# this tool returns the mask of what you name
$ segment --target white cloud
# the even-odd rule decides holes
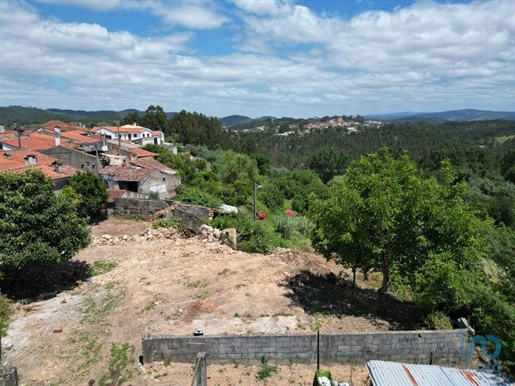
[[[93,9],[99,11],[104,11],[116,8],[120,6],[123,0],[37,0],[37,2],[54,4],[64,6],[76,6],[80,7]]]
[[[129,107],[144,109],[150,104],[158,104],[173,112],[182,109],[220,116],[234,114],[290,116],[315,116],[408,110],[434,110],[470,107],[501,110],[515,107],[515,55],[513,42],[515,35],[515,11],[509,2],[496,0],[463,4],[442,4],[426,2],[388,12],[366,12],[348,20],[334,16],[327,17],[290,1],[253,1],[231,0],[239,9],[219,8],[211,0],[193,2],[143,0],[109,4],[153,14],[166,24],[181,25],[194,29],[224,27],[229,41],[234,41],[239,53],[209,55],[192,46],[196,35],[190,31],[146,38],[127,31],[112,31],[105,25],[85,23],[69,23],[39,16],[36,9],[20,1],[0,1],[0,105],[14,104],[85,109],[121,109]]]
[[[269,0],[258,0],[260,1],[252,0],[229,0],[232,2],[239,8],[246,12],[258,15],[277,15],[280,11],[281,8],[286,8],[291,1]]]
[[[56,4],[66,6],[72,6],[91,9],[98,11],[105,11],[117,9],[128,9],[144,11],[160,18],[167,23],[173,26],[183,26],[196,29],[208,29],[217,28],[228,21],[227,17],[219,13],[215,10],[216,6],[214,2],[206,0],[199,0],[195,2],[191,2],[186,0],[85,0],[36,0],[40,2]]]

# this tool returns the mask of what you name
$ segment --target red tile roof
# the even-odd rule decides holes
[[[42,153],[32,150],[17,150],[15,151],[0,151],[0,173],[22,173],[27,170],[32,169],[37,169],[42,171],[47,177],[51,177],[53,179],[59,179],[72,176],[79,170],[67,165],[62,164],[60,173],[56,172],[53,163],[58,162],[58,160]],[[27,164],[26,159],[30,156],[35,156],[36,165]]]
[[[102,139],[100,135],[97,135],[87,136],[87,131],[83,130],[83,131],[76,130],[78,131],[66,132],[61,133],[61,142],[65,141],[68,139],[79,142],[84,143],[93,143],[100,142]]]
[[[146,169],[156,169],[162,172],[169,174],[176,174],[176,170],[169,168],[150,157],[146,157],[144,158],[137,158],[139,159],[129,161],[129,163]]]
[[[139,158],[146,157],[151,157],[158,156],[158,154],[153,152],[148,151],[140,148],[132,148],[134,149],[130,149],[129,152],[135,155]]]
[[[45,142],[30,138],[22,138],[21,141],[21,149],[38,150],[47,149],[53,146],[53,144],[49,144],[48,142]],[[18,140],[7,140],[1,142],[12,147],[18,148],[19,144]]]
[[[116,198],[121,198],[127,191],[128,190],[118,189],[107,189],[107,191],[109,194],[109,196],[107,202],[112,203],[113,203]]]
[[[83,128],[82,128],[77,125],[69,123],[67,123],[57,120],[52,120],[40,126],[40,127],[43,128],[53,131],[57,126],[61,131],[78,130],[83,130]]]
[[[116,180],[119,181],[129,182],[132,181],[140,181],[149,174],[152,170],[145,169],[141,169],[122,167],[109,166],[101,169],[99,172],[102,175],[107,175],[116,176]]]

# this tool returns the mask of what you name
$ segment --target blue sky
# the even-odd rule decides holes
[[[0,106],[16,105],[50,108],[98,110],[146,109],[150,104],[162,106],[167,111],[195,111],[211,116],[246,115],[254,118],[266,115],[298,117],[384,113],[402,111],[440,111],[469,108],[515,112],[515,2],[511,0],[458,1],[368,0],[0,0]]]

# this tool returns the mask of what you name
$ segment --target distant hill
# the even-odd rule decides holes
[[[8,106],[6,107],[0,107],[0,123],[9,126],[15,121],[24,126],[29,125],[36,125],[45,123],[51,120],[60,120],[64,122],[75,122],[82,121],[85,125],[94,124],[111,124],[115,121],[123,118],[130,113],[137,112],[141,117],[146,112],[135,109],[127,109],[119,111],[109,110],[91,111],[58,109],[54,108],[46,110],[32,107],[14,106]],[[167,112],[167,118],[171,118],[177,113],[173,112]]]
[[[220,121],[224,127],[230,127],[242,124],[251,121],[252,119],[248,117],[239,115],[230,115],[232,116],[222,117],[224,118],[219,118]]]
[[[383,114],[373,114],[365,116],[368,119],[375,119],[384,121],[420,122],[424,121],[428,123],[441,123],[444,121],[471,121],[494,120],[515,120],[515,111],[493,111],[469,109],[462,110],[455,110],[431,113],[417,112],[406,112]]]

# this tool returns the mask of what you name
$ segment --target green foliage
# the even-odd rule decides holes
[[[311,221],[307,218],[303,216],[298,216],[292,217],[283,215],[275,218],[274,223],[274,230],[279,233],[286,239],[290,239],[296,234],[304,236],[308,236],[313,229],[313,225]]]
[[[179,227],[181,221],[177,218],[170,218],[168,219],[159,219],[154,221],[152,225],[152,228],[156,229],[161,228],[175,228]]]
[[[322,182],[327,183],[335,176],[344,174],[345,169],[350,161],[350,158],[345,151],[335,147],[329,147],[325,148],[322,148],[314,152],[310,157],[308,161],[308,169],[315,171],[322,181]]]
[[[441,311],[434,311],[425,317],[424,322],[427,328],[431,330],[452,330],[453,328],[451,321],[448,315]]]
[[[266,184],[261,188],[256,191],[257,199],[261,202],[273,213],[284,210],[284,199],[281,193],[277,187],[273,184]]]
[[[109,262],[98,260],[99,261],[95,261],[90,269],[90,275],[93,276],[97,276],[108,272],[115,268],[118,264],[115,262]]]
[[[310,204],[314,198],[324,199],[328,197],[329,189],[321,180],[314,171],[308,170],[296,169],[275,179],[274,182],[278,187],[281,192],[286,199],[292,199],[292,209],[299,213],[307,213]],[[311,194],[314,196],[310,198]]]
[[[261,365],[255,377],[259,380],[263,380],[270,377],[274,374],[278,372],[277,366],[271,365],[269,364],[268,359],[264,356],[262,356],[261,361]]]
[[[205,192],[200,189],[196,187],[188,187],[184,185],[180,185],[177,190],[177,194],[174,198],[175,201],[187,202],[196,205],[200,205],[214,208],[218,208],[222,205],[222,201],[216,197],[209,193]]]
[[[0,295],[0,338],[2,338],[6,336],[9,324],[9,320],[12,310],[12,302],[4,295]]]
[[[107,191],[107,184],[101,177],[90,172],[78,172],[69,179],[69,187],[77,194],[76,209],[79,216],[87,218],[97,218],[101,215],[101,211],[107,202],[109,195]],[[73,193],[68,191],[67,196],[73,195]]]
[[[133,374],[133,369],[130,368],[132,361],[130,357],[134,352],[134,347],[128,343],[124,343],[119,347],[114,343],[112,343],[110,351],[109,368],[109,375],[104,376],[99,380],[99,385],[104,386],[117,386],[132,378]]]
[[[255,181],[258,175],[258,170],[256,161],[245,155],[237,153],[231,150],[230,150],[223,153],[221,157],[215,162],[215,170],[221,177],[222,182],[229,184],[234,183],[237,179]]]
[[[386,148],[379,152],[363,157],[349,166],[342,182],[331,186],[331,197],[327,200],[317,200],[310,209],[310,215],[316,226],[311,238],[313,247],[328,259],[333,259],[347,267],[360,269],[365,272],[373,269],[382,273],[383,280],[379,293],[385,294],[391,282],[391,276],[397,275],[406,280],[411,287],[424,291],[434,291],[431,287],[417,286],[416,272],[425,266],[428,274],[431,266],[437,267],[436,257],[442,257],[444,266],[470,272],[473,277],[480,267],[480,257],[484,246],[481,242],[483,233],[491,224],[477,219],[473,210],[463,201],[464,187],[460,185],[439,184],[435,179],[424,179],[407,154],[395,159]],[[466,303],[468,299],[455,285],[447,289],[453,291],[451,299]],[[449,306],[443,296],[434,295],[432,299],[436,299],[435,309]],[[443,171],[447,181],[455,180],[452,171],[446,166]],[[436,278],[434,282],[443,279],[449,282],[454,276]],[[439,272],[443,275],[445,271],[443,267]]]
[[[276,245],[274,244],[275,238],[268,229],[263,226],[258,222],[254,221],[252,217],[244,213],[240,213],[216,217],[210,224],[212,227],[220,229],[230,228],[234,228],[237,230],[238,238],[238,242],[237,246],[239,250],[251,253],[268,253],[272,252]]]
[[[0,232],[0,261],[5,265],[11,265],[19,270],[27,265],[35,263],[43,264],[48,263],[55,263],[69,259],[79,250],[90,243],[90,230],[87,226],[86,220],[77,216],[75,206],[66,199],[54,193],[54,186],[52,180],[45,177],[40,171],[30,170],[20,174],[0,174]]]
[[[232,142],[232,136],[230,131],[224,129],[222,125],[218,119],[213,117],[209,118],[202,114],[195,113],[190,113],[183,110],[171,118],[168,122],[168,126],[165,134],[168,136],[173,135],[184,144],[205,146],[211,149],[221,148],[227,150]]]
[[[149,199],[154,200],[158,200],[159,198],[159,192],[155,191],[150,191],[148,195]]]

